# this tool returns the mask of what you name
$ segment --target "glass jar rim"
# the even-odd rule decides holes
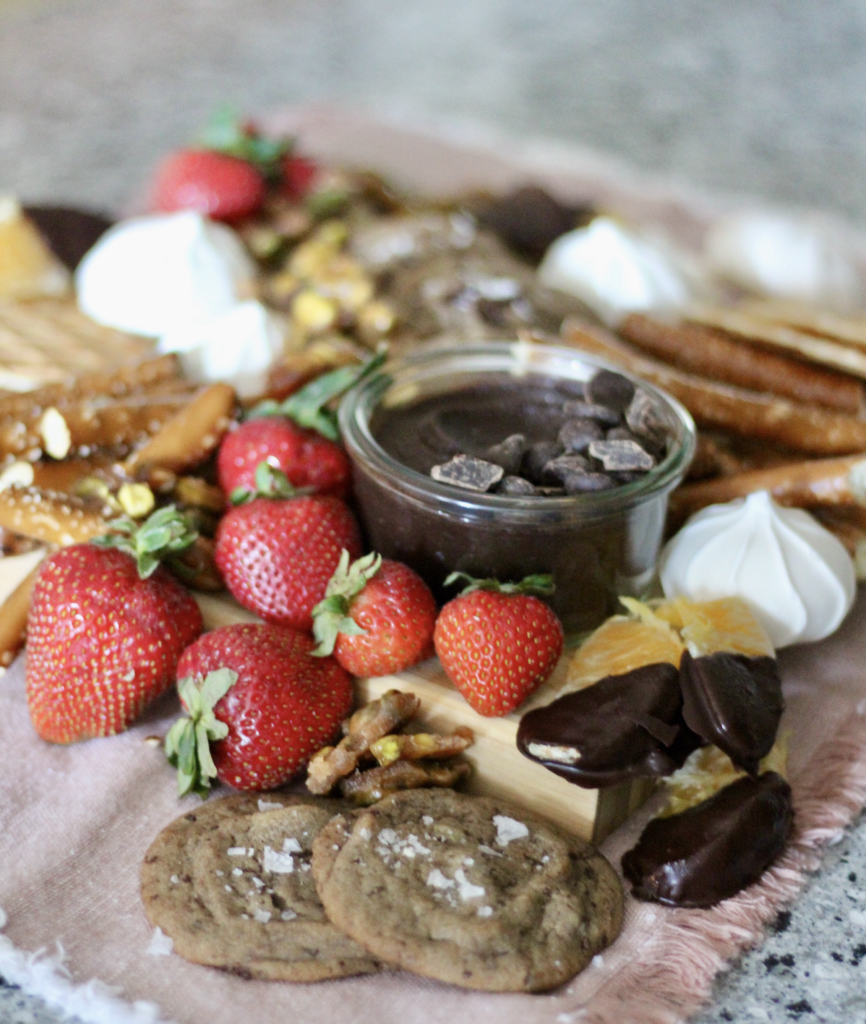
[[[466,518],[498,516],[507,522],[570,518],[589,521],[628,511],[671,489],[681,481],[694,455],[697,435],[692,417],[681,403],[654,385],[613,364],[571,347],[520,341],[428,346],[386,364],[380,373],[364,380],[344,397],[339,410],[340,430],[349,455],[363,465],[365,471],[397,490],[409,500]],[[461,491],[400,463],[381,447],[370,430],[371,416],[386,392],[397,386],[410,387],[422,380],[446,379],[457,383],[461,375],[492,373],[520,376],[528,374],[574,380],[586,380],[588,375],[575,372],[578,367],[592,371],[608,370],[626,377],[649,394],[667,410],[677,427],[677,435],[666,457],[642,478],[605,491],[559,496],[511,496]]]

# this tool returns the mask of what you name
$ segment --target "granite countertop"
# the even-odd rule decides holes
[[[856,0],[790,0],[784,5],[731,0],[727,3],[623,0],[552,0],[529,9],[518,0],[441,0],[435,5],[406,0],[396,9],[386,0],[77,0],[0,0],[0,189],[31,201],[69,201],[113,211],[139,192],[151,164],[167,149],[191,138],[217,104],[226,101],[253,113],[300,101],[336,99],[427,121],[486,125],[515,136],[541,136],[599,150],[645,172],[661,174],[718,194],[752,196],[771,202],[818,208],[856,223],[866,223],[866,136],[860,128],[866,119],[866,8]],[[762,947],[747,956],[717,983],[713,1006],[697,1019],[703,1024],[731,1021],[866,1021],[866,822],[858,825],[826,854],[824,866],[795,905],[780,916]],[[6,986],[0,989],[0,1022],[48,1024],[59,1019],[38,1001]]]

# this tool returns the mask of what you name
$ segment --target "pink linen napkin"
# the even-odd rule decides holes
[[[64,748],[44,743],[34,734],[27,711],[21,659],[0,681],[0,904],[8,919],[0,944],[0,973],[90,1021],[152,1021],[158,1013],[183,1024],[235,1024],[240,1019],[277,1024],[289,1019],[314,1024],[350,1020],[359,1024],[573,1024],[673,1023],[693,1012],[709,994],[715,974],[738,952],[760,940],[765,925],[798,893],[807,873],[818,866],[821,848],[847,825],[866,800],[866,598],[862,597],[838,635],[819,644],[781,652],[787,708],[782,726],[792,731],[789,774],[796,798],[796,841],[761,883],[709,911],[672,910],[629,900],[622,936],[581,975],[556,992],[544,995],[494,995],[460,990],[400,972],[310,985],[248,981],[159,953],[138,896],[138,870],[145,851],[159,830],[198,801],[176,799],[173,774],[160,749],[146,738],[164,734],[178,707],[173,696],[167,697],[127,734]],[[605,842],[603,850],[615,865],[633,842],[652,808],[647,807]],[[61,945],[69,978],[59,974],[50,958]],[[81,986],[94,979],[121,990],[119,999],[102,985]],[[22,955],[43,950],[41,958]]]

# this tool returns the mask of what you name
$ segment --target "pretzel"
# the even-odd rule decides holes
[[[40,566],[38,564],[17,586],[2,604],[0,619],[0,670],[7,668],[24,645],[31,594],[39,571]]]
[[[143,446],[132,453],[124,464],[125,471],[132,477],[142,466],[157,466],[175,473],[181,473],[203,461],[217,446],[228,428],[236,405],[236,394],[228,384],[216,383],[204,389],[187,405],[167,421]]]
[[[713,328],[693,324],[669,323],[639,314],[631,314],[619,325],[618,332],[643,351],[686,371],[752,390],[765,391],[801,402],[839,410],[854,415],[863,411],[864,397],[863,384],[850,376],[804,363],[736,340]]]
[[[64,383],[52,384],[24,393],[13,393],[0,396],[0,419],[23,419],[35,408],[43,409],[53,405],[67,404],[87,397],[104,396],[119,398],[154,386],[163,381],[179,377],[180,365],[177,355],[170,354],[112,371],[85,375]]]
[[[807,406],[688,374],[641,355],[625,342],[603,330],[575,319],[569,319],[563,325],[562,339],[565,343],[600,356],[665,389],[685,405],[699,425],[746,436],[762,438],[795,450],[817,456],[845,455],[866,450],[866,420],[811,406]]]
[[[671,494],[670,503],[671,515],[679,520],[709,505],[727,502],[759,490],[767,490],[780,505],[800,507],[866,505],[866,453],[842,458],[805,461],[745,472],[684,485]]]
[[[684,316],[686,320],[720,328],[730,333],[796,354],[813,362],[833,367],[862,378],[866,378],[866,354],[848,345],[842,344],[782,325],[774,324],[738,309],[696,305],[685,311]]]
[[[109,528],[108,517],[90,503],[66,494],[30,487],[13,486],[0,491],[0,529],[7,530],[44,543],[62,545],[83,542],[106,533]]]

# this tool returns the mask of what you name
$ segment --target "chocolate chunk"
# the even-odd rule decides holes
[[[589,381],[585,385],[585,392],[587,400],[592,403],[608,407],[622,413],[628,408],[635,394],[635,386],[629,379],[618,373],[607,370],[601,370]]]
[[[792,829],[793,815],[790,786],[780,775],[770,771],[756,779],[744,777],[725,787],[705,801],[678,814],[650,821],[633,849],[623,855],[622,864],[625,875],[633,884],[633,893],[637,898],[682,907],[709,907],[736,894],[759,879],[785,847]]]
[[[585,418],[596,421],[605,427],[612,427],[618,425],[621,421],[620,413],[616,410],[606,406],[579,400],[571,400],[564,403],[563,408],[563,414],[568,418]]]
[[[103,215],[78,209],[58,206],[32,206],[28,205],[23,208],[26,216],[34,223],[40,234],[54,254],[69,270],[74,270],[83,257],[102,235],[111,227],[113,222]]]
[[[483,493],[488,491],[501,480],[504,474],[502,467],[478,458],[458,453],[447,463],[432,467],[430,475],[435,481],[449,484],[470,491]]]
[[[599,423],[588,418],[584,417],[567,420],[563,425],[558,434],[558,441],[567,452],[583,452],[588,448],[591,442],[601,439],[604,435],[603,429]]]
[[[543,471],[543,478],[552,479],[564,483],[565,477],[573,473],[583,473],[590,470],[589,461],[579,454],[565,454],[556,457],[546,464]]]
[[[626,424],[637,436],[650,438],[660,443],[666,442],[669,432],[669,428],[657,404],[646,391],[638,387],[630,404],[625,413]]]
[[[617,481],[609,474],[588,471],[588,472],[569,473],[563,481],[566,492],[571,495],[599,492],[614,489],[617,485]]]
[[[495,233],[511,248],[520,255],[536,263],[540,261],[549,245],[558,237],[577,226],[579,216],[587,217],[590,213],[590,207],[573,207],[562,204],[539,186],[525,186],[493,202],[480,216],[481,222]]]
[[[758,773],[760,759],[768,754],[774,743],[784,705],[777,662],[773,657],[753,657],[725,652],[720,652],[694,658],[687,651],[682,658],[680,668],[680,683],[683,695],[683,716],[687,725],[705,740],[716,745],[730,757],[734,764],[753,775]]]
[[[679,730],[681,699],[677,667],[668,663],[655,663],[615,676],[609,676],[579,691],[565,695],[545,707],[529,712],[522,717],[517,734],[517,748],[526,756],[566,779],[586,788],[609,786],[637,776],[658,776],[671,773],[678,765],[667,748],[676,741]]]
[[[558,443],[551,441],[539,441],[529,446],[524,455],[521,474],[534,483],[539,484],[543,482],[544,468],[548,462],[562,454],[562,448]]]
[[[506,474],[518,475],[526,447],[526,437],[522,434],[512,434],[496,445],[489,448],[485,454],[486,460],[502,467]]]
[[[514,475],[505,475],[496,488],[496,493],[508,496],[522,497],[523,496],[534,496],[537,492],[535,486],[529,481],[522,477]]]
[[[588,450],[590,456],[600,461],[607,472],[647,472],[655,466],[655,460],[637,442],[630,440],[598,440],[590,443]]]

